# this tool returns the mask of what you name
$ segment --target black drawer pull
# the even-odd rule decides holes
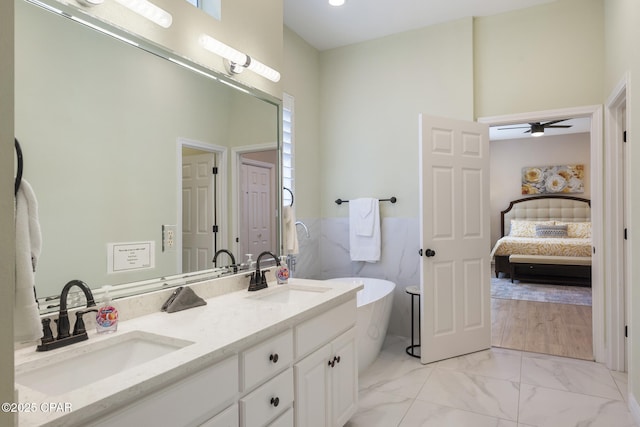
[[[279,358],[278,354],[276,352],[275,354],[271,354],[269,357],[269,360],[273,362],[274,364],[278,362]]]
[[[275,407],[277,407],[279,404],[279,398],[277,397],[272,397],[270,403]]]

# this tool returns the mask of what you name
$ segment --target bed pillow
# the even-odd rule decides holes
[[[568,225],[539,225],[541,224],[535,226],[536,237],[547,238],[564,238],[568,237]]]
[[[561,225],[567,225],[568,229],[568,237],[573,238],[591,238],[591,222],[556,222],[556,224]]]
[[[536,225],[554,225],[554,221],[541,221],[519,220],[511,220],[510,231],[509,235],[515,237],[536,237]]]

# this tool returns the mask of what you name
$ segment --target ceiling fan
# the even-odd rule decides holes
[[[529,129],[523,133],[531,133],[532,136],[536,137],[544,135],[544,128],[569,128],[573,125],[557,125],[555,124],[571,119],[562,119],[558,120],[550,121],[545,123],[537,122],[533,122],[529,123],[529,126],[522,126],[514,127],[498,128],[498,130],[505,130],[527,128],[525,129]]]

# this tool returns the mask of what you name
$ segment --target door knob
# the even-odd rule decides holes
[[[425,252],[425,256],[427,257],[431,257],[435,256],[436,252],[430,249],[427,249]]]

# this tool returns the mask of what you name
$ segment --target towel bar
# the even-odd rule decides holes
[[[397,198],[393,196],[392,197],[385,199],[379,199],[379,201],[388,201],[392,203],[396,203],[397,202]],[[347,203],[350,201],[348,200],[343,200],[339,198],[340,199],[335,200],[335,203],[339,205],[340,205],[343,203]]]

